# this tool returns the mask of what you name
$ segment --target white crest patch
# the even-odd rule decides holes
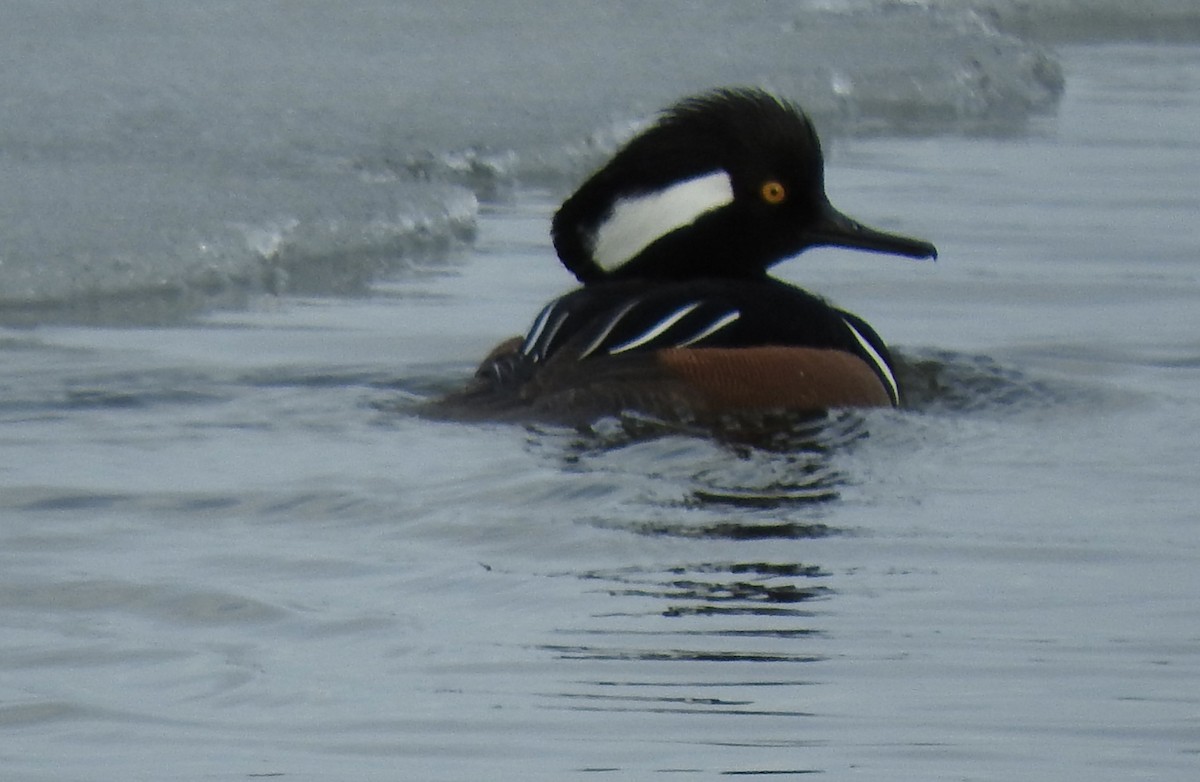
[[[593,240],[592,255],[597,265],[605,271],[611,271],[625,264],[657,239],[677,229],[692,223],[702,215],[732,202],[734,197],[730,177],[723,169],[677,183],[662,190],[616,201],[609,216],[598,228]]]

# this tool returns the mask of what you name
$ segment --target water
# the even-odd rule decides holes
[[[1102,41],[1056,46],[1066,88],[1053,105],[997,118],[933,111],[916,123],[881,108],[826,116],[830,196],[850,215],[937,241],[937,265],[822,250],[784,264],[779,272],[866,316],[938,389],[920,393],[918,410],[838,418],[811,440],[776,451],[688,435],[639,437],[610,422],[594,433],[427,421],[409,412],[412,401],[457,383],[494,342],[517,331],[571,279],[549,260],[546,219],[576,168],[600,153],[575,145],[568,124],[551,129],[539,149],[504,143],[520,126],[489,86],[451,110],[505,115],[488,151],[462,157],[460,139],[424,136],[397,152],[427,147],[432,181],[406,179],[372,135],[373,111],[355,115],[356,91],[339,104],[313,76],[331,116],[245,150],[217,134],[196,165],[182,163],[173,124],[143,166],[123,135],[81,152],[76,115],[58,118],[59,150],[4,154],[49,201],[69,203],[89,171],[105,169],[150,186],[129,196],[80,192],[81,216],[30,223],[6,252],[5,328],[0,348],[0,758],[6,779],[708,779],[734,777],[868,779],[1194,779],[1200,765],[1197,474],[1200,277],[1195,268],[1200,51],[1194,44]],[[207,191],[221,176],[179,190],[171,178],[223,160],[248,184],[241,228],[224,223],[233,206]],[[669,74],[643,94],[607,95],[571,124],[601,131],[626,108],[679,86]],[[204,17],[222,36],[246,21],[163,3],[159,24]],[[164,219],[88,236],[108,211],[134,214],[151,203]],[[344,18],[352,41],[372,40],[375,18]],[[207,268],[147,286],[169,261]],[[452,20],[429,13],[423,29],[446,35]],[[130,98],[115,88],[104,100],[128,111]],[[144,74],[146,96],[172,80]],[[195,248],[225,243],[218,264]],[[215,87],[203,80],[183,92],[203,98]],[[283,93],[303,89],[280,65]],[[247,139],[271,126],[246,119]],[[277,99],[250,95],[269,115]],[[5,203],[27,205],[9,184]]]

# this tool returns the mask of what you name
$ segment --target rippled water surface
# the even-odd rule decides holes
[[[10,780],[251,779],[769,779],[1192,780],[1200,770],[1200,491],[1200,281],[1195,214],[1200,213],[1200,47],[1134,44],[1072,47],[1061,51],[1067,87],[1059,110],[1020,135],[842,139],[829,144],[831,198],[851,215],[937,240],[938,264],[815,251],[779,270],[870,319],[907,357],[914,410],[833,416],[784,442],[754,442],[607,420],[590,432],[428,421],[412,413],[415,402],[459,382],[494,341],[522,330],[544,300],[570,284],[550,258],[545,232],[554,196],[531,190],[483,207],[476,245],[351,298],[270,298],[173,327],[108,329],[47,325],[0,335],[0,762]]]

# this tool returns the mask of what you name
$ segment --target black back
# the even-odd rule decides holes
[[[872,328],[857,316],[834,307],[819,296],[766,276],[756,279],[704,279],[670,282],[615,281],[589,284],[554,300],[539,314],[517,353],[506,359],[505,373],[529,374],[553,359],[577,361],[585,372],[587,363],[607,357],[680,347],[737,348],[769,346],[807,347],[840,350],[861,357],[876,373],[896,404],[899,400],[887,347]]]

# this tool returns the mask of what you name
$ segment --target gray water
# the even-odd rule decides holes
[[[492,343],[524,329],[542,303],[572,283],[550,254],[546,221],[577,168],[598,155],[561,126],[538,152],[503,142],[464,158],[455,139],[421,161],[444,172],[427,182],[365,147],[376,105],[335,152],[340,102],[305,146],[292,129],[231,161],[220,135],[193,169],[170,139],[142,165],[115,135],[104,153],[80,151],[68,116],[60,149],[5,151],[5,165],[26,171],[46,200],[81,204],[80,215],[42,213],[7,249],[6,329],[0,333],[0,765],[12,780],[251,779],[711,779],[715,778],[1193,780],[1200,769],[1200,491],[1200,277],[1196,264],[1200,194],[1200,49],[1193,43],[1141,42],[1104,34],[1091,41],[1029,44],[1061,69],[1064,91],[1049,104],[993,115],[932,110],[915,123],[882,107],[824,115],[831,198],[864,221],[934,239],[942,255],[935,265],[834,251],[808,252],[777,271],[867,317],[929,383],[915,410],[835,417],[810,440],[771,450],[684,432],[640,436],[609,420],[592,432],[425,421],[413,404],[462,380]],[[253,162],[242,226],[226,228],[227,201],[172,186],[169,172],[208,170],[204,161]],[[159,185],[170,199],[73,190],[96,169]],[[569,124],[601,129],[640,100],[609,93]],[[135,215],[150,203],[164,222],[128,222],[86,240],[108,211]],[[482,88],[467,114],[522,110]],[[224,247],[219,264],[187,255],[203,242]],[[169,258],[195,269],[154,287]],[[374,36],[367,18],[346,22],[361,41]],[[205,204],[189,227],[174,206]],[[28,207],[15,185],[5,185],[7,203]],[[431,15],[428,28],[446,35],[452,21]],[[678,87],[669,73],[650,92]]]

